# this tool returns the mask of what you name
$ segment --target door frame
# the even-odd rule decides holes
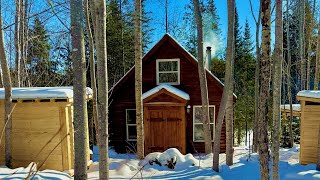
[[[173,103],[155,104],[146,104],[148,103],[144,104],[144,128],[145,135],[144,136],[145,154],[152,153],[152,151],[148,149],[148,145],[149,141],[148,140],[150,128],[150,122],[148,119],[150,114],[149,113],[149,108],[158,108],[161,110],[162,107],[164,112],[166,109],[170,109],[174,107],[179,109],[178,110],[180,111],[181,119],[182,119],[181,124],[182,128],[181,129],[181,138],[182,142],[181,143],[181,147],[182,149],[180,150],[182,154],[186,154],[186,130],[187,126],[186,117],[186,103]],[[167,148],[163,149],[166,150],[166,149]]]

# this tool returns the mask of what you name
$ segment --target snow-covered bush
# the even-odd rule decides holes
[[[171,148],[162,153],[158,152],[151,153],[146,156],[144,160],[140,161],[139,165],[141,166],[152,165],[166,166],[171,169],[183,169],[187,168],[191,166],[198,166],[198,160],[195,159],[192,154],[189,154],[185,155],[181,154],[179,150],[175,148]]]

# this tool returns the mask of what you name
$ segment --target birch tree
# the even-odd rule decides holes
[[[277,0],[275,1],[276,5],[276,12],[275,33],[275,37],[277,37],[275,40],[275,58],[274,63],[273,82],[272,80],[273,86],[273,123],[272,142],[273,140],[272,147],[272,179],[274,180],[278,180],[279,178],[279,160],[280,132],[281,112],[280,114],[281,96],[282,72],[283,50],[283,30],[282,7],[282,0]]]
[[[99,144],[98,142],[99,150],[99,179],[109,179],[109,175],[108,152],[108,94],[108,85],[107,62],[107,53],[106,30],[106,2],[103,0],[98,0],[94,2],[95,13],[95,20],[96,18],[95,27],[96,53],[97,55],[97,73],[98,99],[97,103],[98,109],[98,117],[99,131],[98,129],[99,137]]]
[[[269,95],[269,84],[270,74],[271,54],[270,56],[271,50],[270,42],[271,40],[271,0],[261,0],[262,20],[261,18],[262,26],[261,50],[260,69],[260,80],[259,103],[259,109],[258,130],[259,128],[258,135],[258,142],[259,148],[258,148],[260,163],[260,179],[265,180],[269,180],[269,164],[268,141],[268,134],[267,129],[268,125],[266,117],[267,113],[267,103]]]
[[[204,133],[205,153],[207,154],[212,153],[212,137],[210,128],[209,109],[208,89],[207,84],[206,73],[204,65],[203,56],[203,24],[201,10],[199,0],[193,0],[195,19],[196,17],[197,31],[197,36],[198,58],[198,68],[200,84],[201,95],[202,107],[202,117]]]
[[[227,47],[226,60],[225,81],[225,86],[224,86],[222,98],[220,104],[218,116],[216,124],[214,140],[213,164],[213,167],[212,167],[214,171],[219,172],[219,161],[220,147],[221,131],[224,118],[226,111],[225,109],[228,109],[227,105],[229,106],[234,104],[228,103],[227,102],[230,97],[230,91],[232,96],[232,88],[233,74],[232,69],[233,71],[234,57],[234,32],[235,10],[235,1],[233,0],[227,0],[228,8],[228,28]]]
[[[142,41],[141,20],[141,0],[135,0],[135,5],[134,26],[134,40],[135,62],[135,87],[136,109],[136,117],[137,139],[137,155],[139,159],[143,159],[144,155],[144,134],[143,117],[143,113],[142,92]]]
[[[2,17],[2,4],[1,0],[0,1],[0,55],[1,67],[3,75],[3,80],[5,95],[4,117],[5,131],[5,165],[10,168],[12,168],[12,135],[12,118],[11,114],[12,110],[12,86],[11,81],[10,72],[7,60],[5,49],[3,30]]]
[[[234,79],[233,75],[234,73],[234,44],[235,39],[234,36],[234,30],[230,32],[230,35],[228,32],[228,44],[230,40],[232,42],[232,46],[230,48],[228,45],[227,49],[232,48],[232,51],[227,52],[232,53],[230,57],[227,58],[231,58],[231,63],[230,72],[226,71],[227,74],[227,72],[231,74],[229,82],[226,83],[230,83],[230,86],[227,93],[228,93],[228,97],[226,105],[226,156],[226,164],[229,166],[233,165],[233,128],[234,106],[233,91],[234,87],[233,83]],[[231,24],[234,28],[234,21],[235,13],[232,11],[235,11],[235,1],[233,0],[228,0],[228,16],[230,16],[234,20],[228,23]],[[229,35],[233,37],[229,39]],[[222,134],[218,135],[221,136],[221,135]]]
[[[84,18],[82,0],[71,0],[70,3],[71,25],[72,47],[73,73],[74,77],[73,79],[74,101],[74,143],[75,141],[74,150],[75,156],[74,161],[74,165],[75,179],[87,179],[87,155],[88,141],[87,137],[86,132],[88,128],[87,117],[86,90],[86,68],[84,48],[84,28],[83,26]]]

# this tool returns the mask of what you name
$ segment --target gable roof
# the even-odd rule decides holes
[[[186,59],[190,61],[193,65],[198,66],[198,60],[180,44],[179,45],[178,41],[173,38],[170,34],[166,33],[151,49],[151,50],[144,55],[142,59],[142,63],[148,59],[151,56],[166,42],[168,42],[178,50]],[[123,83],[129,78],[131,74],[134,74],[134,67],[136,66],[134,66],[114,85],[109,91],[109,93],[113,91],[118,89],[121,85]],[[211,78],[213,80],[217,82],[219,88],[223,89],[224,85],[216,76],[207,69],[206,70],[207,74],[207,78]],[[233,94],[235,98],[238,97],[234,94]]]
[[[152,89],[144,93],[143,92],[142,99],[144,99],[153,95],[154,94],[155,94],[161,90],[164,89],[173,94],[182,98],[182,99],[189,100],[190,100],[190,95],[185,92],[170,85],[166,84],[163,84],[159,85]]]

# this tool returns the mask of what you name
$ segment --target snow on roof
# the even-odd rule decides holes
[[[292,104],[292,110],[295,111],[301,111],[301,107],[300,104]],[[290,104],[285,104],[280,106],[281,110],[290,110]]]
[[[158,86],[144,93],[143,92],[142,99],[144,99],[158,92],[163,89],[164,89],[186,100],[190,100],[190,98],[189,94],[185,93],[185,92],[178,89],[170,85],[166,84],[162,84]]]
[[[38,98],[42,99],[57,98],[73,98],[73,87],[71,86],[69,87],[34,87],[16,88],[12,88],[12,98],[15,99],[31,99]],[[4,88],[0,88],[0,99],[5,99]],[[92,94],[92,89],[88,87],[87,86],[86,91],[87,96],[93,95]]]
[[[314,98],[320,98],[320,90],[304,90],[299,92],[298,92],[297,96],[303,97]]]

